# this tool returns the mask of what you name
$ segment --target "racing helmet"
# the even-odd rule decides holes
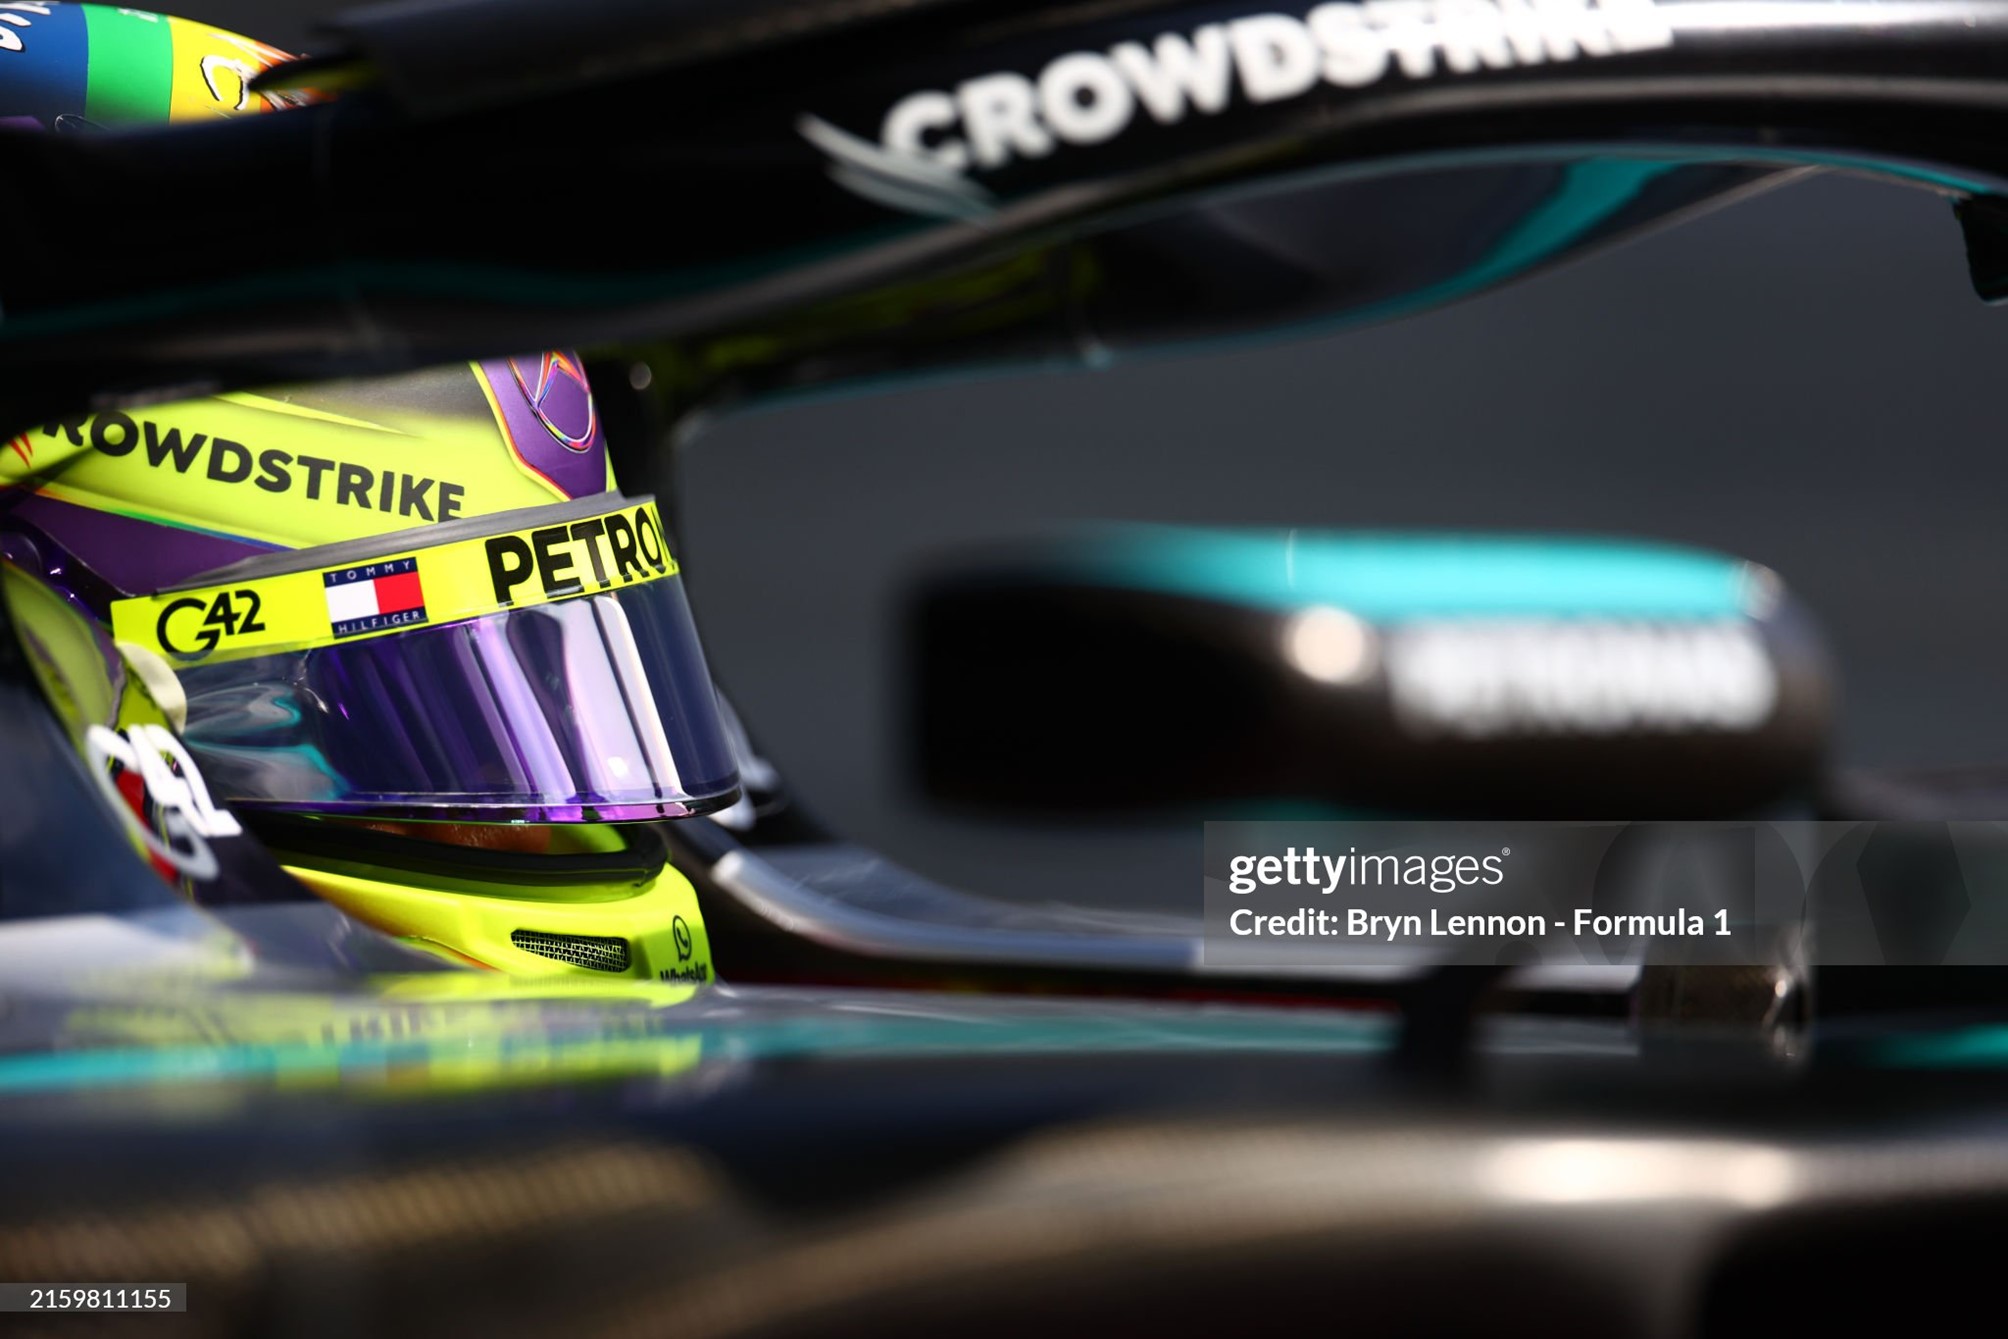
[[[0,556],[0,634],[17,638],[32,678],[99,790],[102,810],[123,827],[135,851],[180,895],[211,910],[317,896],[355,920],[449,961],[546,981],[656,983],[666,1003],[712,980],[710,945],[697,897],[688,880],[671,866],[659,825],[401,823],[260,813],[248,836],[229,807],[213,799],[203,769],[182,742],[148,682],[81,602],[50,580]],[[49,911],[148,904],[145,891],[126,885],[100,849],[81,861],[74,841],[36,844],[45,859],[0,891],[0,904],[18,913],[43,899]],[[63,808],[56,798],[39,825],[86,842],[90,825]],[[278,923],[234,921],[255,952]]]
[[[361,922],[453,961],[526,975],[642,979],[685,989],[713,979],[709,943],[697,897],[653,827],[636,821],[719,809],[737,797],[735,760],[654,503],[616,491],[591,390],[575,356],[549,353],[375,379],[99,411],[30,428],[0,449],[0,557],[66,604],[96,616],[120,674],[143,685],[187,748],[179,767],[224,814],[238,813],[295,882]],[[256,897],[206,874],[179,882],[203,904]]]
[[[15,0],[0,9],[0,128],[69,131],[161,123],[271,110],[304,101],[299,93],[255,93],[250,86],[257,74],[291,56],[275,47],[195,21],[131,8],[46,0]]]
[[[373,379],[97,411],[29,428],[0,451],[0,525],[15,561],[58,581],[101,613],[125,655],[162,685],[218,798],[240,810],[484,823],[633,821],[706,813],[735,799],[737,770],[656,504],[616,490],[591,389],[575,355],[553,352]]]
[[[549,351],[383,379],[115,407],[32,426],[0,446],[0,541],[16,565],[47,578],[110,625],[121,649],[174,712],[219,799],[239,809],[476,822],[622,822],[707,812],[736,798],[736,769],[656,504],[618,493],[590,385],[576,355]],[[36,1],[0,6],[0,123],[8,129],[74,130],[271,109],[286,101],[252,92],[254,77],[287,53],[201,24],[130,9]]]
[[[734,762],[655,504],[618,494],[589,382],[576,355],[556,351],[376,380],[117,407],[33,426],[0,445],[0,591],[15,614],[82,613],[116,700],[159,707],[138,726],[107,710],[73,712],[94,737],[148,730],[139,769],[106,766],[157,857],[188,842],[190,795],[220,824],[239,811],[294,878],[224,878],[191,857],[161,872],[206,906],[314,893],[374,927],[455,960],[527,974],[653,979],[684,988],[710,980],[709,948],[695,894],[646,825],[600,821],[668,817],[726,806],[737,793]],[[282,107],[300,96],[252,94],[250,80],[286,53],[207,26],[130,9],[51,3],[0,6],[0,129],[71,132]]]

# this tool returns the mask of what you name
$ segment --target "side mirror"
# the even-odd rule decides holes
[[[1767,569],[1716,554],[1644,543],[1527,537],[1131,528],[1109,530],[974,556],[927,580],[910,607],[913,736],[919,785],[934,800],[1000,815],[1252,816],[1280,802],[1302,812],[1590,819],[1744,816],[1808,793],[1822,757],[1835,695],[1830,664],[1812,620]]]

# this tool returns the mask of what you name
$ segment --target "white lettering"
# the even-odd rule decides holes
[[[957,96],[968,141],[978,165],[989,169],[1004,165],[1015,154],[1041,158],[1053,150],[1052,138],[1036,119],[1036,90],[1030,81],[1015,73],[1000,73],[966,82],[959,87]]]
[[[1216,116],[1232,105],[1236,84],[1247,104],[1262,105],[1306,95],[1321,82],[1342,89],[1362,88],[1395,74],[1418,79],[1664,48],[1673,42],[1672,24],[1652,0],[1333,0],[1313,7],[1303,18],[1269,12],[1095,51],[1061,53],[1032,78],[1008,70],[966,80],[952,93],[921,90],[894,103],[880,127],[880,144],[889,154],[948,174],[999,169],[1016,160],[1045,158],[1060,144],[1091,145],[1111,141],[1133,125],[1139,106],[1158,125],[1177,125],[1191,113]],[[885,167],[827,123],[804,116],[802,133],[840,163],[835,179],[892,207],[913,207],[910,190],[885,194]],[[981,198],[981,190],[950,178],[951,190]]]
[[[1312,11],[1307,22],[1323,53],[1322,75],[1329,82],[1339,87],[1354,88],[1366,86],[1380,79],[1386,72],[1389,61],[1388,46],[1368,28],[1363,7],[1352,3],[1324,4]]]
[[[1048,127],[1060,138],[1075,144],[1094,144],[1110,139],[1128,125],[1135,104],[1129,85],[1109,59],[1089,53],[1078,53],[1060,58],[1047,67],[1039,80],[1040,110]]]
[[[1146,109],[1161,124],[1174,124],[1184,117],[1188,102],[1201,113],[1216,114],[1226,106],[1231,90],[1230,49],[1226,31],[1218,25],[1206,25],[1195,32],[1190,43],[1180,34],[1162,34],[1149,49],[1137,43],[1122,43],[1109,53]]]
[[[1408,625],[1390,636],[1387,656],[1389,683],[1397,713],[1409,728],[1423,734],[1443,732],[1474,738],[1516,734],[1755,729],[1770,717],[1778,696],[1777,672],[1756,628],[1738,621],[1689,624],[1609,624],[1514,621]]]
[[[1296,19],[1274,14],[1248,17],[1229,24],[1229,35],[1243,92],[1254,103],[1264,103],[1298,96],[1308,91],[1317,80],[1320,64],[1320,51],[1304,24]]]
[[[122,734],[95,723],[87,729],[86,740],[94,777],[108,801],[149,853],[179,872],[200,881],[216,877],[221,867],[206,839],[238,836],[243,830],[232,814],[215,806],[196,763],[173,734],[162,726],[137,722]],[[139,774],[146,802],[157,816],[160,830],[157,834],[148,813],[137,812],[116,784],[114,768]]]
[[[1698,914],[1682,909],[1660,914],[1599,914],[1588,908],[1576,908],[1573,915],[1574,934],[1580,936],[1586,933],[1598,937],[1671,937],[1704,935],[1708,932],[1704,921]]]
[[[887,114],[882,131],[882,143],[894,152],[930,160],[952,171],[963,171],[969,166],[968,149],[958,138],[946,137],[932,146],[926,141],[929,133],[953,128],[958,120],[955,100],[941,92],[923,92],[906,97]]]
[[[1412,78],[1423,78],[1433,74],[1435,65],[1436,25],[1434,18],[1436,7],[1430,0],[1367,0],[1362,7],[1369,22],[1380,32],[1387,47],[1395,56],[1404,74]]]
[[[1514,65],[1513,53],[1507,41],[1505,24],[1497,6],[1488,0],[1444,0],[1437,10],[1433,31],[1447,68],[1456,73],[1471,73],[1481,68],[1504,69]]]
[[[1599,7],[1614,44],[1619,51],[1628,52],[1662,49],[1673,45],[1673,35],[1670,23],[1651,0],[1600,0]]]

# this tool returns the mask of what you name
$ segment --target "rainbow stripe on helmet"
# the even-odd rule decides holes
[[[129,8],[44,0],[8,0],[0,5],[0,117],[30,119],[52,129],[62,117],[80,117],[97,127],[118,128],[270,110],[302,101],[297,94],[253,94],[249,85],[258,73],[292,57],[280,49],[196,21]]]

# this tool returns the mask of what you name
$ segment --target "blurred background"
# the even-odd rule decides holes
[[[714,671],[798,792],[826,822],[935,876],[999,897],[1181,907],[1198,895],[1198,827],[1038,831],[943,818],[914,799],[901,771],[896,619],[904,586],[932,554],[963,543],[1034,533],[1060,519],[1119,518],[1262,526],[1529,529],[1658,539],[1719,549],[1774,567],[1825,623],[1843,675],[1839,758],[1868,765],[2008,761],[2008,532],[2008,454],[1997,448],[2008,320],[1973,297],[1949,205],[1925,193],[1830,175],[1804,181],[1491,295],[1398,322],[1295,342],[1152,360],[1094,374],[1021,374],[769,409],[709,423],[680,460],[683,560]],[[185,0],[176,11],[296,49],[310,42],[315,18],[346,6],[326,0]]]

